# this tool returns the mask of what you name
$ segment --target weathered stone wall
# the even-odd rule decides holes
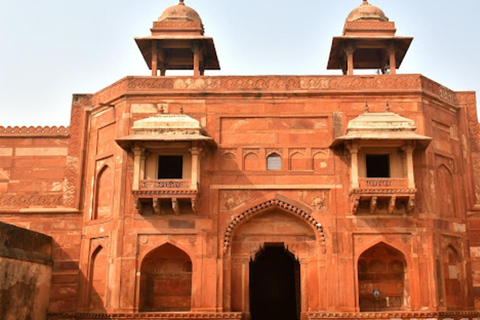
[[[41,234],[6,224],[0,222],[0,319],[9,320],[27,319],[36,320],[46,319],[46,315],[49,303],[49,295],[53,261],[51,257],[52,245],[52,238]]]

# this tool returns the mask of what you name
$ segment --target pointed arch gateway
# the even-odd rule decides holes
[[[318,256],[325,249],[325,237],[322,225],[312,216],[313,210],[284,196],[276,194],[271,200],[256,202],[247,209],[236,214],[227,227],[224,238],[225,278],[224,296],[227,310],[244,313],[247,318],[254,320],[263,320],[267,314],[279,320],[289,320],[304,317],[308,309],[319,309],[318,301],[309,298],[310,292],[320,292],[318,273],[324,266],[318,261],[324,258]]]

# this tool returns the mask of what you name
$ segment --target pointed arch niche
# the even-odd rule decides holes
[[[103,165],[96,175],[95,182],[94,200],[93,207],[93,212],[92,219],[95,220],[108,219],[112,214],[113,205],[114,177],[114,172],[110,165]]]
[[[435,177],[437,208],[439,216],[443,218],[452,218],[456,217],[455,194],[455,188],[453,174],[452,170],[442,163],[435,171]]]
[[[407,278],[407,266],[405,257],[403,253],[384,242],[380,242],[362,253],[358,260],[358,295],[360,312],[385,311],[403,311],[407,309],[407,302],[405,298],[408,294],[409,288]]]
[[[152,312],[155,311],[161,312],[186,311],[191,311],[192,281],[192,262],[188,254],[170,243],[166,243],[147,254],[143,260],[141,265],[140,288],[140,311]]]
[[[107,269],[108,268],[107,253],[106,249],[102,245],[98,245],[93,252],[90,259],[89,271],[88,292],[88,303],[90,311],[95,312],[100,312],[105,310]]]
[[[463,310],[465,298],[465,294],[463,289],[464,279],[464,271],[461,257],[456,249],[450,245],[443,252],[443,273],[445,293],[445,301],[447,309],[451,311]]]
[[[292,297],[298,297],[297,310],[305,318],[307,310],[317,310],[321,308],[318,296],[308,295],[313,292],[320,292],[327,289],[322,287],[325,283],[319,279],[321,274],[327,274],[324,269],[326,264],[318,261],[324,259],[325,239],[322,226],[312,216],[310,210],[293,204],[282,197],[255,204],[248,209],[235,216],[226,230],[224,242],[225,254],[224,258],[225,268],[224,294],[225,310],[243,313],[247,320],[256,305],[250,305],[257,292],[251,292],[250,287],[251,283],[250,279],[252,271],[251,262],[257,258],[261,252],[272,250],[284,250],[290,252],[299,265],[298,274],[291,277],[298,277],[300,283],[290,287],[288,295]],[[273,291],[260,291],[264,293]]]

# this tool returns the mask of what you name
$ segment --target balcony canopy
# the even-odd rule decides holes
[[[200,125],[199,121],[183,114],[161,114],[141,120],[135,121],[132,130],[133,134],[116,140],[120,147],[124,149],[129,149],[137,142],[194,142],[196,141],[209,143],[214,145],[215,143],[211,137],[204,135],[202,127]]]
[[[374,113],[366,112],[349,122],[347,128],[347,134],[336,138],[333,142],[330,147],[334,148],[348,141],[389,141],[412,141],[416,143],[416,147],[423,149],[427,148],[432,139],[431,137],[421,135],[416,133],[416,127],[413,120],[401,116],[395,113],[387,111],[388,112]]]

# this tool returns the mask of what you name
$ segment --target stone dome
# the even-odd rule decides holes
[[[383,22],[389,21],[388,17],[386,17],[385,13],[379,8],[368,3],[368,1],[364,0],[362,4],[358,7],[353,10],[348,16],[346,20],[348,22],[371,20]]]
[[[159,18],[158,21],[189,21],[203,23],[198,13],[192,8],[185,5],[183,0],[180,0],[179,4],[171,7],[167,8]]]

